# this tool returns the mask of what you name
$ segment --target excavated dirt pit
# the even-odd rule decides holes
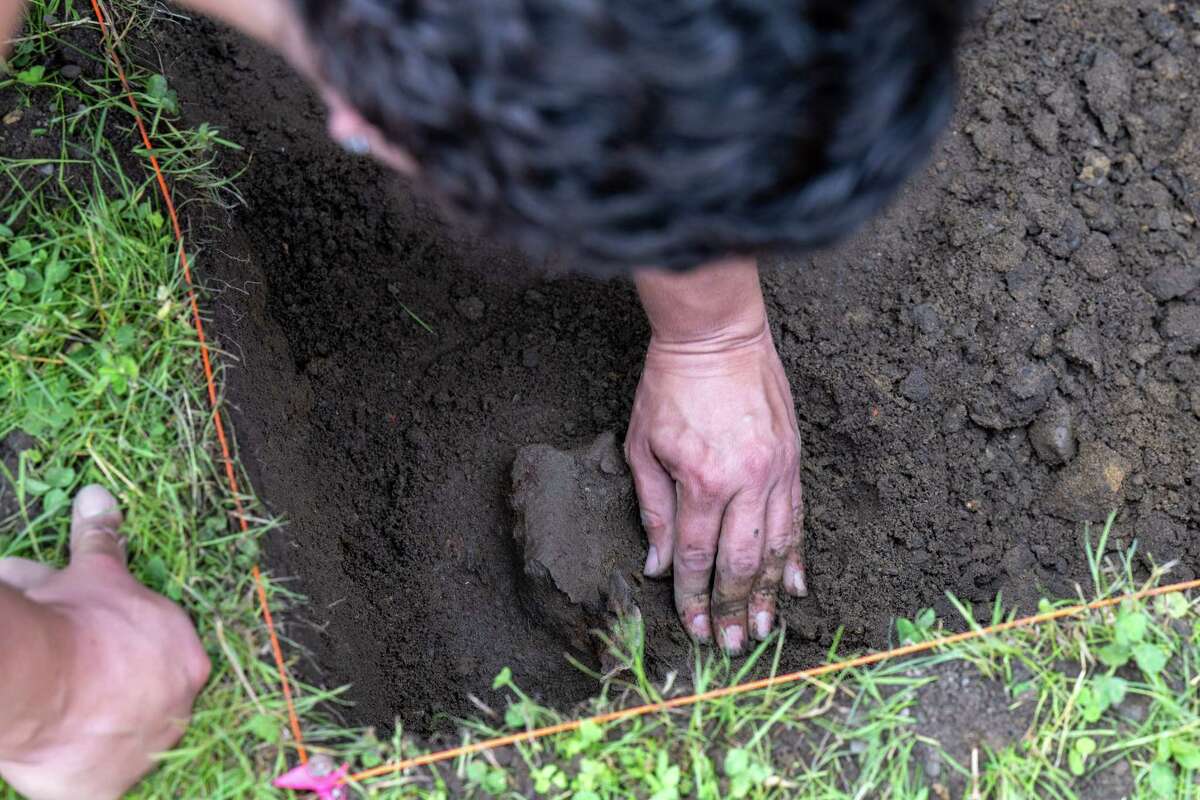
[[[775,333],[792,383],[805,447],[810,598],[782,604],[790,630],[784,667],[820,662],[840,626],[843,651],[886,646],[892,617],[929,606],[953,620],[945,594],[1030,609],[1041,594],[1068,595],[1085,576],[1082,524],[1119,508],[1114,547],[1138,538],[1141,564],[1177,559],[1180,579],[1200,572],[1200,53],[1200,15],[1190,3],[1108,0],[1079,4],[1001,1],[989,5],[965,46],[961,108],[929,165],[885,218],[833,253],[777,259],[764,276]],[[667,584],[638,579],[642,550],[626,475],[601,433],[623,434],[648,332],[628,284],[538,274],[502,245],[459,238],[402,181],[328,143],[320,106],[273,56],[207,23],[188,23],[172,32],[164,65],[191,121],[210,121],[247,148],[250,166],[238,182],[247,202],[220,223],[202,256],[219,343],[236,357],[226,374],[240,445],[262,497],[289,522],[267,542],[270,567],[310,600],[289,616],[288,633],[307,649],[306,676],[330,686],[351,682],[349,716],[365,723],[434,731],[438,714],[465,714],[504,665],[538,698],[565,707],[596,689],[563,655],[592,660],[587,631],[612,600],[637,603],[647,621],[651,660],[657,669],[676,667],[687,646],[672,619]],[[513,532],[538,556],[526,566]]]

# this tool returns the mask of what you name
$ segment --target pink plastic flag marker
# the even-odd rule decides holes
[[[321,774],[314,774],[312,762],[296,767],[275,779],[272,784],[277,788],[281,788],[314,793],[321,800],[344,800],[347,796],[346,788],[343,782],[349,771],[349,763],[343,764],[338,770]]]

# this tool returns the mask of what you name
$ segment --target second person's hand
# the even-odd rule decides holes
[[[72,509],[70,565],[61,570],[21,558],[0,559],[0,589],[10,634],[25,647],[17,669],[0,680],[16,681],[9,695],[20,700],[0,709],[0,777],[31,799],[117,798],[155,765],[156,755],[168,749],[184,734],[194,699],[209,676],[210,663],[190,619],[180,607],[138,583],[127,570],[121,530],[122,516],[114,497],[100,486],[87,486],[77,496]],[[12,645],[0,635],[0,648]]]

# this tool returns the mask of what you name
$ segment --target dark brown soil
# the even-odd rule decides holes
[[[1068,595],[1085,576],[1081,524],[1119,508],[1116,546],[1137,537],[1143,562],[1177,559],[1180,578],[1200,572],[1200,236],[1200,17],[1192,4],[1149,0],[1097,0],[1087,4],[1002,0],[990,4],[964,50],[962,106],[930,165],[888,215],[834,253],[778,258],[764,278],[781,355],[792,380],[805,447],[810,598],[782,606],[791,631],[784,666],[819,662],[842,625],[842,650],[885,646],[891,618],[929,605],[952,619],[946,591],[981,605],[997,596],[1028,610],[1040,594]],[[275,59],[204,22],[180,26],[163,48],[167,69],[191,120],[215,123],[253,155],[240,184],[248,203],[227,220],[200,260],[214,290],[215,331],[232,355],[227,378],[242,450],[263,496],[290,524],[269,540],[270,566],[310,600],[292,616],[289,633],[311,652],[310,676],[329,686],[350,682],[355,720],[429,730],[437,713],[469,713],[467,698],[506,665],[539,697],[566,706],[594,688],[563,659],[570,637],[517,599],[523,568],[511,536],[510,473],[517,448],[539,442],[570,450],[625,425],[647,331],[628,284],[532,274],[516,254],[494,243],[458,239],[404,183],[326,142],[320,106]],[[651,583],[638,599],[647,618],[670,620],[666,586]],[[653,636],[679,636],[668,624]]]
[[[22,509],[18,495],[9,477],[18,475],[20,467],[20,453],[36,446],[34,440],[22,431],[16,429],[0,440],[0,529],[16,518]]]
[[[91,9],[71,9],[65,19],[46,13],[45,24],[54,28],[54,46],[46,52],[22,52],[18,46],[9,57],[21,67],[43,66],[45,82],[70,87],[82,96],[64,93],[62,105],[56,99],[57,93],[44,86],[28,87],[16,83],[0,90],[0,155],[25,162],[8,170],[6,183],[0,187],[0,202],[7,208],[17,209],[15,217],[4,222],[16,231],[23,227],[28,209],[16,199],[37,188],[50,200],[63,193],[61,189],[86,190],[97,184],[103,190],[115,193],[123,188],[109,171],[92,169],[92,160],[106,162],[114,156],[127,177],[135,178],[143,174],[144,160],[131,150],[95,154],[96,141],[88,136],[99,116],[107,141],[129,142],[129,120],[97,110],[91,103],[99,94],[92,84],[106,77],[107,64],[97,28],[77,21],[92,22]],[[71,116],[73,124],[60,128],[61,135],[46,135],[63,116]],[[30,13],[38,13],[39,9],[29,8]]]
[[[915,691],[913,711],[914,758],[920,765],[923,775],[931,782],[948,785],[950,797],[965,797],[966,781],[963,774],[956,771],[953,764],[969,770],[973,751],[979,751],[980,755],[1002,752],[1006,747],[1021,740],[1034,721],[1037,699],[1031,692],[1014,699],[1002,682],[982,677],[974,665],[964,661],[952,661],[930,668],[926,674],[910,673],[910,677],[932,678]]]

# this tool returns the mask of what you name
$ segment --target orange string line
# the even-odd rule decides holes
[[[260,606],[268,632],[273,655],[277,669],[288,713],[289,724],[296,744],[301,763],[307,763],[308,757],[303,741],[299,719],[296,711],[291,688],[286,671],[282,650],[276,632],[261,573],[257,564],[252,566],[252,574],[255,581]]]
[[[918,653],[1022,627],[1035,626],[1050,621],[1149,597],[1200,588],[1200,579],[1196,579],[1063,608],[877,653],[867,655],[786,674],[622,710],[610,712],[482,741],[416,757],[358,772],[347,777],[344,782],[357,782],[451,759],[575,730],[586,723],[602,724],[620,721],[690,705],[705,701],[777,686]]]
[[[110,60],[126,93],[141,140],[147,152],[173,228],[193,322],[197,336],[210,407],[228,486],[235,508],[235,516],[242,532],[249,532],[249,526],[242,501],[229,442],[221,413],[211,356],[202,320],[181,226],[172,197],[135,97],[114,44],[99,0],[90,0]],[[258,566],[254,564],[252,573],[288,711],[289,722],[301,762],[306,764],[308,759],[280,645],[268,604],[264,582]]]

